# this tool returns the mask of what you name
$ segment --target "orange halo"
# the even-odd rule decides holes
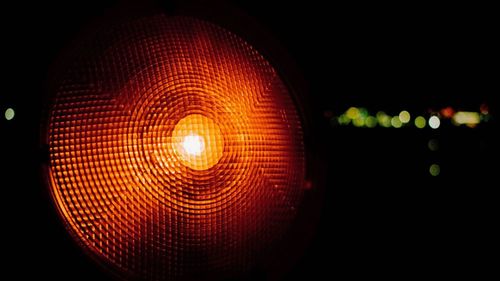
[[[196,170],[205,170],[214,166],[222,158],[224,144],[221,132],[217,124],[209,118],[199,114],[191,114],[180,120],[175,126],[173,130],[171,143],[174,151],[180,162],[186,166]]]

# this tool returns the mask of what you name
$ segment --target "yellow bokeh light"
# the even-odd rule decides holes
[[[480,117],[479,113],[475,112],[468,112],[460,111],[454,114],[453,119],[452,119],[454,123],[459,125],[463,124],[470,125],[476,125],[480,123]]]
[[[365,124],[365,120],[362,118],[357,118],[353,120],[353,125],[356,127],[363,127]]]
[[[182,164],[195,170],[206,170],[217,164],[222,156],[224,147],[222,134],[218,125],[212,119],[200,114],[191,114],[180,120],[175,127],[172,133],[172,144],[175,154]]]
[[[420,116],[416,117],[414,122],[416,127],[420,129],[424,128],[426,125],[426,119],[424,117]]]
[[[433,176],[438,176],[440,173],[440,165],[436,164],[432,164],[429,168],[429,173]]]
[[[382,111],[378,111],[380,112],[377,112],[376,117],[378,121],[378,123],[383,127],[387,127],[385,128],[391,127],[391,117],[386,114],[386,113]]]
[[[399,120],[399,116],[395,116],[393,117],[392,117],[391,121],[391,125],[395,128],[400,128],[402,127],[402,123],[400,119]]]
[[[15,116],[15,112],[12,108],[8,108],[5,112],[5,116],[6,120],[12,120],[14,117]]]
[[[372,116],[368,116],[365,121],[365,125],[369,128],[374,128],[377,124],[377,120],[376,118]]]
[[[407,123],[409,122],[411,117],[409,112],[405,110],[403,111],[401,111],[399,115],[399,118],[402,123]]]
[[[347,115],[343,114],[338,117],[338,123],[341,125],[348,125],[351,121]]]
[[[347,117],[351,119],[356,119],[360,117],[360,112],[358,108],[354,107],[350,107],[346,112]]]

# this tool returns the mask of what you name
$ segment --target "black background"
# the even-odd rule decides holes
[[[291,1],[281,4],[264,1],[238,1],[230,2],[262,25],[289,53],[303,74],[308,86],[307,98],[316,145],[322,154],[321,170],[325,171],[324,202],[317,232],[305,252],[285,280],[370,277],[456,276],[484,274],[493,264],[488,254],[492,249],[494,203],[492,195],[499,182],[493,174],[498,158],[494,152],[498,143],[494,140],[496,109],[493,99],[493,70],[497,69],[491,52],[495,49],[494,19],[488,7],[424,4],[322,4],[309,1]],[[54,280],[99,280],[107,277],[72,242],[54,212],[40,174],[40,165],[45,160],[39,148],[40,117],[48,68],[67,43],[90,21],[105,14],[118,1],[42,3],[3,4],[1,21],[3,89],[0,98],[1,114],[9,107],[15,108],[16,116],[12,121],[1,120],[2,164],[2,240],[4,244],[2,274],[20,279],[35,278]],[[443,124],[439,130],[407,128],[400,129],[333,127],[324,112],[338,115],[351,106],[364,106],[373,111],[383,110],[394,115],[404,109],[421,114],[448,106],[463,110],[477,111],[482,103],[488,103],[493,120],[472,129]],[[437,177],[430,176],[428,170],[432,162],[441,164],[441,174]],[[432,137],[440,142],[440,149],[434,153],[426,147]]]

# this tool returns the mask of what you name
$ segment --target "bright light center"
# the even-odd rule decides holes
[[[179,120],[172,132],[171,143],[173,151],[179,163],[195,170],[206,170],[217,164],[223,155],[224,143],[222,133],[217,123],[212,119],[200,114],[190,114]]]
[[[184,137],[183,144],[184,151],[191,155],[196,156],[200,155],[204,150],[204,142],[203,138],[197,135],[190,135]]]

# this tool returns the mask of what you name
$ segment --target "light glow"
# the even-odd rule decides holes
[[[356,127],[363,127],[365,124],[365,120],[362,118],[357,118],[353,120],[353,125]]]
[[[435,129],[439,128],[440,124],[440,120],[439,117],[435,116],[433,116],[429,118],[429,122],[428,122],[430,127],[433,129]]]
[[[175,127],[172,134],[172,138],[173,150],[183,164],[195,170],[205,170],[210,168],[218,162],[222,156],[224,145],[222,135],[219,127],[212,119],[200,114],[191,114],[180,120]]]
[[[454,114],[452,120],[455,124],[459,125],[466,124],[464,125],[474,126],[480,123],[480,115],[476,112],[468,112],[460,111]]]
[[[365,121],[365,125],[369,128],[374,128],[377,124],[377,120],[376,118],[372,116],[368,116]]]
[[[415,118],[414,122],[416,127],[420,129],[424,128],[426,125],[426,119],[424,117],[420,116],[419,116]]]
[[[351,121],[351,119],[345,114],[343,114],[339,116],[337,120],[340,125],[348,125]]]
[[[452,117],[455,111],[454,110],[452,107],[446,107],[441,110],[441,114],[443,117],[448,119]]]
[[[391,127],[391,117],[386,114],[386,113],[382,111],[378,111],[380,112],[377,112],[376,117],[378,121],[378,122],[381,126],[386,128]]]
[[[5,112],[5,119],[9,121],[13,119],[15,115],[15,111],[11,108],[7,108]]]
[[[433,176],[438,176],[440,173],[440,165],[436,164],[432,164],[429,168],[429,173]]]
[[[403,111],[401,111],[399,115],[399,118],[402,123],[407,123],[409,122],[411,117],[409,112],[405,110]]]
[[[399,120],[399,116],[395,116],[393,117],[392,117],[391,121],[391,125],[395,128],[400,128],[402,127],[402,123],[400,119]]]
[[[356,119],[360,117],[361,116],[360,111],[358,108],[354,107],[350,107],[346,112],[346,116],[351,119]]]

